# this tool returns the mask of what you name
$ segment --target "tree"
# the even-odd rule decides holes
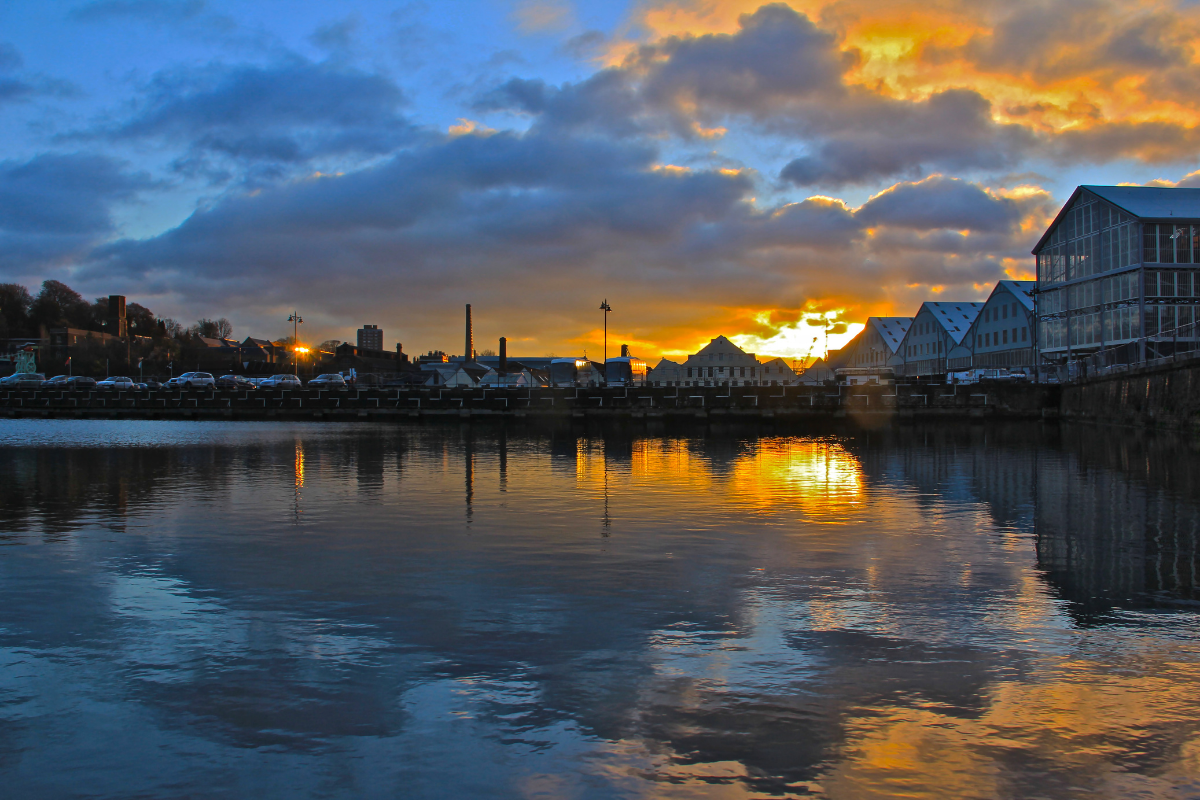
[[[218,325],[217,321],[205,318],[201,318],[190,330],[191,334],[211,338],[218,338]]]
[[[492,357],[497,355],[496,351],[489,348],[484,350],[478,351],[478,356],[483,357]]]
[[[31,324],[35,326],[88,328],[92,318],[91,308],[79,294],[61,282],[54,280],[46,280],[30,309]]]
[[[158,324],[152,312],[147,308],[137,303],[128,303],[126,309],[129,333],[138,336],[155,336],[158,331]]]
[[[318,347],[318,351],[323,352],[334,352],[338,346],[342,343],[340,340],[330,339],[322,342]]]
[[[218,338],[227,339],[232,337],[233,333],[233,327],[230,321],[226,318],[222,317],[216,321],[216,327]]]
[[[13,283],[0,284],[0,337],[5,338],[29,335],[29,313],[34,299],[27,288],[22,285]]]
[[[180,338],[185,332],[183,326],[176,320],[169,318],[161,318],[159,322],[164,334],[171,338]]]

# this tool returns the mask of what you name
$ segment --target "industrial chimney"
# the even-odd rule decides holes
[[[500,337],[499,342],[499,362],[498,371],[500,375],[505,375],[507,367],[507,341],[506,337]]]
[[[466,361],[474,361],[473,331],[471,304],[466,304],[465,331],[465,336],[464,357]]]
[[[626,344],[621,344],[621,358],[625,358],[629,357],[629,346]]]

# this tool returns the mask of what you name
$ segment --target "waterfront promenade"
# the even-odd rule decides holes
[[[378,388],[335,391],[316,389],[222,391],[211,389],[110,391],[0,390],[0,417],[35,417],[143,419],[392,419],[456,417],[706,417],[711,416],[821,418],[851,416],[876,419],[929,417],[964,418],[981,417],[1042,418],[1058,407],[1058,387],[1034,384],[997,382],[966,385],[929,384],[892,386],[519,388]]]

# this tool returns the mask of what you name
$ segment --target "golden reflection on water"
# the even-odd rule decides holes
[[[761,513],[786,512],[814,522],[840,523],[860,510],[865,500],[862,467],[857,458],[834,440],[780,438],[763,440],[722,460],[705,453],[686,440],[643,439],[633,443],[627,469],[617,469],[599,444],[581,438],[576,444],[576,486],[600,494],[615,487],[608,484],[614,473],[633,484],[622,489],[670,491],[687,489],[703,502],[706,495],[719,490],[724,504],[742,505]]]
[[[829,796],[861,798],[922,797],[984,798],[1034,796],[1062,796],[1176,798],[1195,797],[1200,766],[1200,735],[1192,725],[1200,711],[1200,701],[1193,690],[1200,680],[1200,665],[1176,660],[1177,654],[1161,652],[1139,655],[1136,674],[1114,671],[1111,664],[1076,659],[1048,666],[1031,680],[995,682],[986,687],[987,703],[978,715],[946,714],[933,705],[879,706],[846,720],[845,758],[820,779]],[[1038,772],[1037,785],[1014,786],[1012,768],[1024,763]]]

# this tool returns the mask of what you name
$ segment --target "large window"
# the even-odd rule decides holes
[[[1043,284],[1062,282],[1105,272],[1138,263],[1137,240],[1137,225],[1133,217],[1085,193],[1080,198],[1055,229],[1050,238],[1036,256],[1038,281]]]
[[[1148,223],[1144,226],[1143,243],[1143,261],[1150,263],[1181,264],[1200,263],[1200,225],[1176,223]]]

